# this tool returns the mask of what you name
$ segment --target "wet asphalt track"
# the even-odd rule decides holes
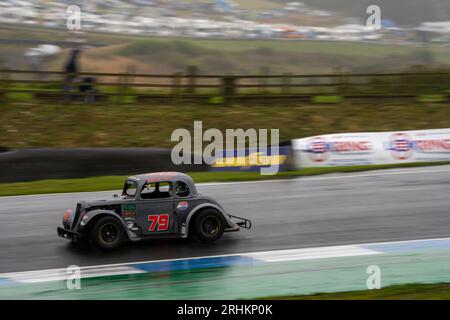
[[[80,266],[234,253],[345,244],[446,237],[450,237],[450,166],[443,166],[363,172],[350,174],[334,174],[283,181],[198,185],[199,191],[214,197],[232,214],[250,218],[253,223],[253,229],[227,234],[219,241],[211,244],[204,244],[196,241],[178,240],[151,241],[129,244],[112,253],[103,253],[84,245],[73,246],[56,235],[56,226],[60,224],[64,210],[75,205],[77,200],[87,200],[111,197],[114,192],[101,192],[0,198],[0,273],[66,267],[73,264]]]

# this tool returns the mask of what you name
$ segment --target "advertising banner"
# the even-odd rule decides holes
[[[434,129],[430,130],[405,131],[331,134],[292,140],[292,150],[296,168],[312,167],[345,166],[376,164],[389,164],[413,162],[421,162],[450,160],[450,129]]]
[[[274,167],[278,171],[283,171],[287,165],[288,158],[290,153],[290,148],[283,146],[281,147],[271,147],[259,150],[251,148],[244,149],[226,150],[221,151],[214,159],[213,163],[210,166],[210,171],[260,171],[261,168],[267,168],[270,166]]]

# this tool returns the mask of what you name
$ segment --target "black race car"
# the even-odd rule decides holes
[[[63,227],[57,227],[58,235],[64,238],[75,240],[87,239],[97,246],[103,249],[113,249],[119,246],[124,240],[137,241],[144,239],[167,238],[186,238],[192,235],[202,241],[214,241],[220,238],[224,232],[237,231],[242,227],[250,230],[251,224],[250,220],[227,214],[223,208],[213,199],[198,193],[192,179],[186,174],[175,172],[159,172],[132,176],[126,179],[121,196],[115,195],[113,200],[83,201],[78,203],[75,210],[68,209],[63,216]]]

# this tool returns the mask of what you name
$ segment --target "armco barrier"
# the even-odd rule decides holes
[[[346,166],[376,164],[393,164],[413,162],[446,161],[450,159],[450,129],[439,129],[408,131],[378,132],[345,133],[341,134],[330,134],[292,140],[292,151],[296,168],[338,166]]]
[[[93,176],[118,175],[124,175],[157,171],[200,171],[207,170],[207,165],[173,165],[170,157],[171,149],[149,148],[71,148],[67,149],[53,148],[38,148],[36,149],[24,149],[4,152],[0,153],[0,182],[6,182],[27,181],[45,179],[77,178]]]

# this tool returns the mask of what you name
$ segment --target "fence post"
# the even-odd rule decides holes
[[[116,94],[114,97],[114,103],[118,105],[122,101],[122,97],[124,90],[123,76],[118,76],[118,84],[116,88]]]
[[[264,77],[260,78],[259,79],[258,83],[260,86],[259,91],[262,95],[263,94],[267,93],[267,87],[266,87],[268,83],[268,78],[267,78],[270,72],[270,68],[266,66],[262,66],[264,67],[260,67],[260,75]]]
[[[63,83],[64,91],[64,101],[70,103],[72,103],[74,99],[79,100],[81,96],[79,93],[77,85],[74,81],[79,78],[78,73],[73,73],[67,72],[63,74],[64,80],[64,85]]]
[[[341,67],[336,67],[335,70],[336,75],[337,73],[337,77],[336,78],[338,82],[337,92],[338,96],[339,94],[344,100],[347,89],[346,87],[347,83],[347,80],[344,69]]]
[[[9,84],[10,76],[9,70],[5,68],[3,74],[2,72],[1,80],[5,81],[4,82],[2,86],[4,90],[0,91],[0,101],[5,101],[7,100],[7,96]]]
[[[181,87],[182,73],[178,72],[176,73],[174,73],[172,80],[172,86],[173,84],[172,90],[173,102],[176,103],[180,101],[181,93]]]
[[[123,78],[124,82],[123,89],[123,93],[122,91],[123,96],[121,98],[122,102],[125,103],[127,99],[127,95],[129,94],[130,84],[132,84],[134,81],[132,74],[135,73],[135,69],[134,66],[130,65],[126,68],[125,76]]]
[[[223,96],[223,103],[226,107],[232,104],[234,95],[235,93],[235,82],[236,78],[231,75],[227,75],[222,78]]]
[[[126,72],[128,80],[127,83],[132,84],[134,83],[134,78],[133,74],[135,74],[135,70],[136,70],[134,65],[129,65]]]
[[[282,84],[281,93],[284,94],[288,94],[290,93],[291,77],[292,74],[290,73],[284,73],[282,80]]]
[[[189,94],[193,94],[195,93],[196,83],[196,77],[198,72],[198,68],[195,66],[188,66],[186,75],[188,79],[188,82],[187,91]]]

